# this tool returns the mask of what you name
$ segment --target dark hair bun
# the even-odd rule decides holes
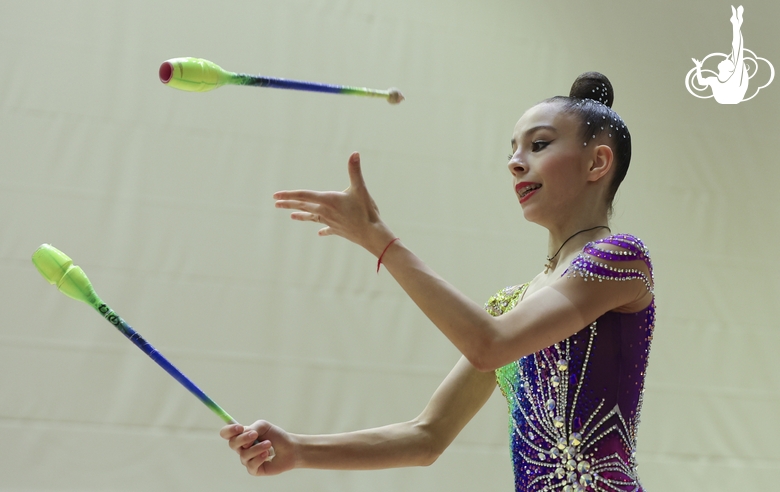
[[[604,75],[598,72],[587,72],[578,76],[571,88],[569,97],[584,99],[592,99],[600,102],[611,108],[614,100],[614,92],[611,84],[608,78]]]

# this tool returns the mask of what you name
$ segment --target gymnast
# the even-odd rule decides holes
[[[351,154],[348,164],[350,185],[344,192],[284,191],[274,194],[277,208],[292,209],[292,219],[322,224],[320,236],[339,235],[372,252],[415,303],[463,355],[416,419],[383,427],[330,435],[303,435],[290,433],[262,419],[249,426],[227,425],[219,431],[251,475],[273,475],[296,468],[367,469],[431,465],[499,386],[508,403],[511,458],[517,491],[642,491],[636,469],[636,440],[647,362],[655,319],[652,267],[648,251],[639,239],[629,234],[613,234],[609,227],[613,198],[627,171],[631,155],[631,137],[623,120],[612,110],[613,90],[607,77],[591,71],[575,79],[569,97],[555,96],[527,109],[514,128],[508,165],[513,187],[525,219],[545,227],[549,233],[547,260],[543,270],[528,283],[503,288],[481,308],[437,275],[397,239],[381,218],[363,180],[358,153]],[[271,445],[277,456],[268,461]]]

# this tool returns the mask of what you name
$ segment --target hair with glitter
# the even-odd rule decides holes
[[[587,146],[601,134],[607,134],[608,143],[614,153],[615,173],[609,187],[607,199],[610,210],[616,193],[628,170],[631,157],[631,137],[628,129],[621,117],[611,108],[614,98],[614,93],[612,85],[606,76],[597,72],[586,72],[577,77],[571,88],[569,96],[556,96],[548,99],[543,102],[560,104],[564,112],[576,115],[580,119],[583,141],[583,146]]]

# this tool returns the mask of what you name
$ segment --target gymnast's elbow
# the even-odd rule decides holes
[[[482,334],[474,339],[464,351],[463,354],[475,369],[481,372],[491,372],[502,366],[498,357],[500,354],[498,349],[502,343],[501,337],[490,328],[481,331]]]
[[[476,370],[485,373],[492,372],[502,366],[494,362],[493,358],[488,354],[483,355],[485,356],[465,356]]]
[[[425,442],[419,449],[415,461],[415,466],[427,467],[433,465],[448,447],[448,443],[440,439],[437,439],[435,435],[428,434],[426,437]]]
[[[410,464],[414,466],[426,467],[434,464],[447,448],[454,438],[448,430],[442,426],[440,420],[423,414],[409,422],[413,437],[412,453],[413,457]]]
[[[432,449],[428,449],[426,453],[420,458],[417,464],[422,467],[427,467],[433,465],[437,461],[439,457],[443,453]]]

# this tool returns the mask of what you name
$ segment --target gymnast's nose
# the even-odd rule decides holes
[[[508,168],[511,174],[515,176],[519,176],[525,174],[527,171],[527,165],[521,160],[519,152],[514,153],[508,163]]]

